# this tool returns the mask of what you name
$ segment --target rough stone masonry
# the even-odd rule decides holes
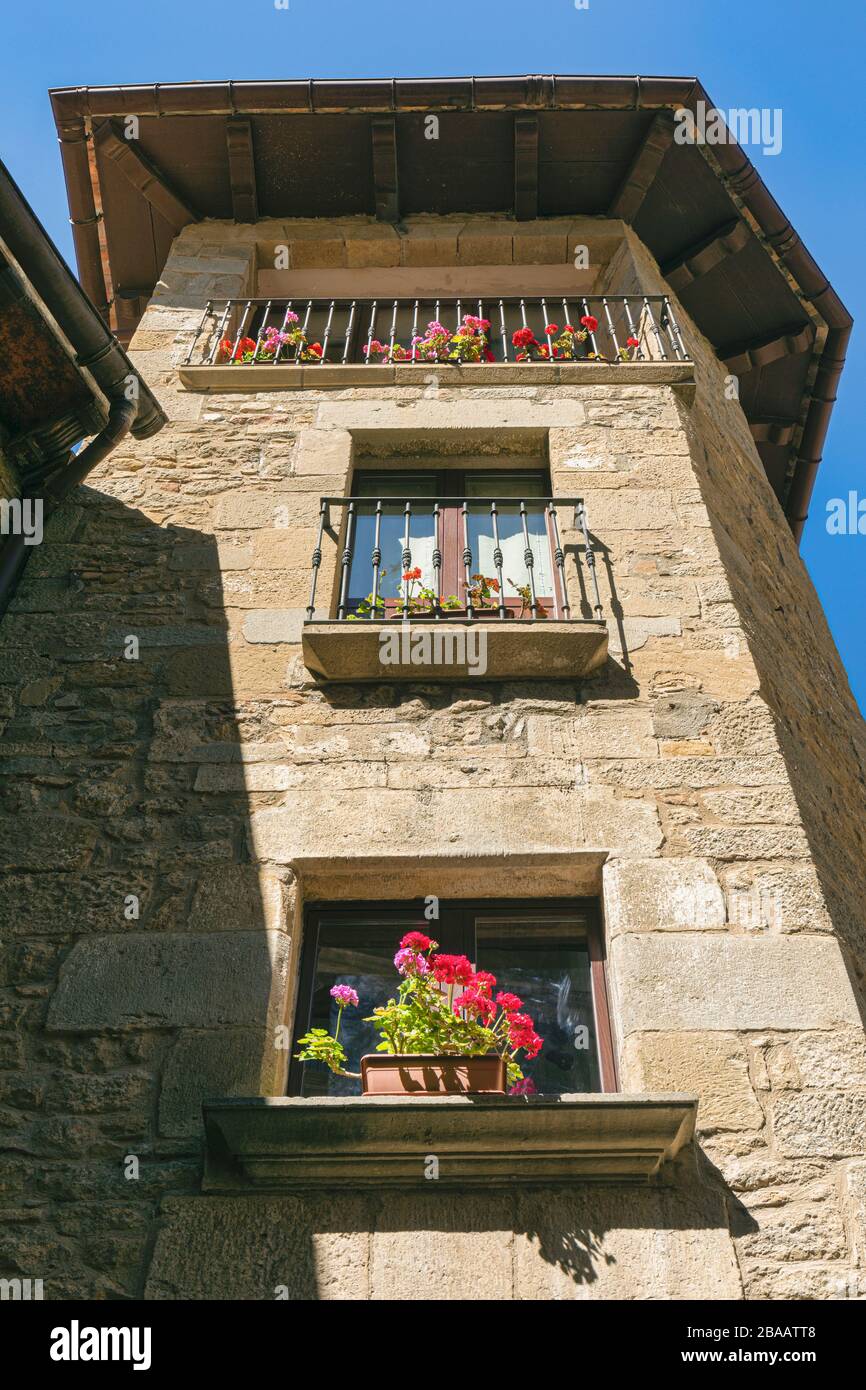
[[[866,1295],[866,1049],[862,1024],[866,735],[816,597],[718,361],[683,309],[676,311],[695,362],[695,388],[593,378],[559,386],[493,369],[467,386],[455,371],[436,385],[346,386],[214,393],[181,386],[178,374],[206,298],[249,292],[258,247],[285,240],[302,267],[567,261],[585,225],[422,219],[404,237],[361,218],[334,224],[195,223],[181,232],[130,350],[171,419],[154,441],[119,449],[52,521],[0,630],[2,998],[4,1273],[44,1278],[46,1297],[273,1298],[278,1285],[292,1298],[828,1298]],[[435,1192],[224,1197],[201,1194],[201,1098],[281,1094],[287,1055],[273,1047],[274,1028],[291,1021],[304,901],[315,897],[566,896],[579,890],[602,896],[621,1089],[698,1094],[698,1142],[651,1187],[585,1186],[449,1195],[447,1212]],[[554,492],[586,497],[612,640],[607,667],[581,682],[320,687],[304,669],[299,642],[320,495],[346,495],[359,456],[466,457],[484,430],[503,453],[542,435]],[[622,243],[607,272],[611,291],[665,292],[656,264],[626,226],[604,224]]]

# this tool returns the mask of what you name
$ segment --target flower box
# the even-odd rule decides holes
[[[415,1096],[470,1094],[505,1094],[507,1080],[505,1059],[498,1056],[447,1056],[428,1054],[389,1055],[376,1053],[361,1058],[362,1091],[364,1095]]]

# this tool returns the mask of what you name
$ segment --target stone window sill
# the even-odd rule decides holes
[[[206,1157],[204,1191],[279,1191],[323,1187],[353,1188],[424,1185],[430,1156],[438,1161],[438,1186],[531,1185],[594,1181],[639,1182],[656,1178],[661,1168],[692,1140],[698,1102],[695,1096],[676,1094],[633,1095],[596,1094],[522,1098],[488,1096],[408,1098],[269,1098],[213,1100],[204,1102]]]
[[[388,681],[445,682],[470,678],[490,680],[511,679],[571,679],[588,674],[603,665],[608,656],[608,630],[605,622],[577,620],[519,621],[494,621],[448,619],[439,624],[412,624],[412,633],[459,633],[473,629],[476,635],[473,643],[455,643],[452,650],[445,646],[439,657],[431,644],[430,661],[383,664],[382,635],[400,634],[399,623],[314,621],[304,624],[302,636],[303,659],[308,670],[319,679],[340,682]],[[407,642],[405,655],[412,656],[412,644]],[[458,654],[466,660],[451,659]]]
[[[453,366],[432,364],[389,366],[353,364],[294,365],[290,364],[184,365],[178,368],[181,385],[190,391],[241,392],[257,393],[268,390],[315,389],[341,389],[358,386],[378,387],[403,384],[416,386],[434,379],[448,386],[595,384],[688,384],[694,382],[694,365],[691,361],[673,362],[656,361],[635,363],[568,363],[555,365],[507,363]]]

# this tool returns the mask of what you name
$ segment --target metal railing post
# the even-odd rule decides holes
[[[341,620],[345,619],[346,614],[350,565],[353,557],[355,510],[355,500],[350,500],[348,504],[346,527],[346,540],[341,559],[341,583],[337,618]]]
[[[307,608],[307,621],[313,621],[315,613],[315,603],[318,574],[322,559],[322,547],[324,531],[329,521],[329,506],[325,498],[320,503],[320,513],[317,542],[312,557],[312,573],[309,604]]]

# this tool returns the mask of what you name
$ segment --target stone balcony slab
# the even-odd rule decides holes
[[[429,386],[433,381],[449,388],[464,386],[589,385],[685,385],[694,384],[694,364],[690,361],[667,361],[594,363],[574,362],[554,365],[509,363],[449,365],[429,363],[393,365],[337,364],[308,365],[259,363],[210,365],[181,365],[177,370],[182,386],[190,391],[237,392],[256,393],[271,390],[339,390],[358,386],[379,387],[396,385]]]
[[[203,1102],[206,1143],[204,1191],[430,1187],[425,1172],[430,1156],[438,1161],[437,1187],[524,1186],[594,1181],[643,1182],[657,1178],[662,1167],[693,1139],[698,1100],[694,1095],[666,1094],[575,1094],[552,1097],[481,1096],[217,1099]]]
[[[588,674],[604,664],[608,653],[608,628],[604,622],[584,620],[515,621],[449,619],[436,623],[411,622],[406,632],[398,622],[312,620],[303,626],[302,649],[305,667],[319,679],[338,682],[395,681],[449,682],[471,678],[482,680],[521,679],[571,680]]]

